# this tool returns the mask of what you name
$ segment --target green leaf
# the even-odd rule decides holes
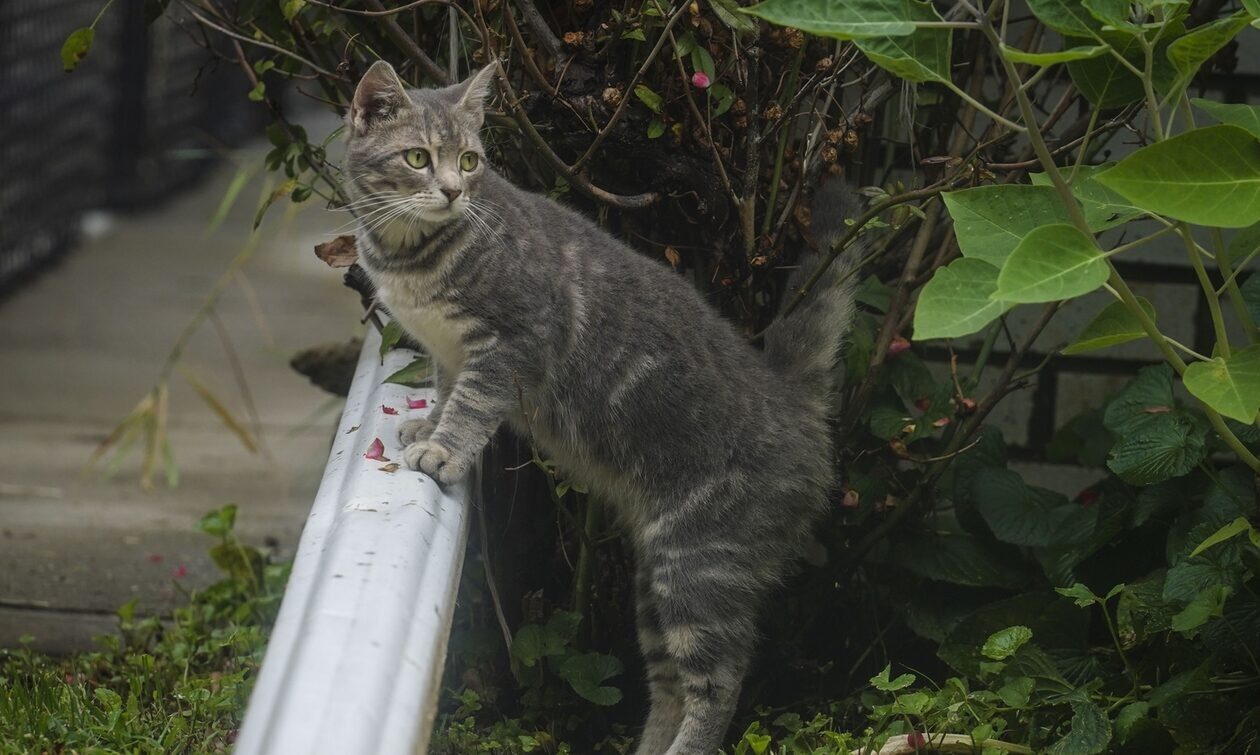
[[[1243,517],[1239,517],[1223,526],[1214,533],[1202,541],[1190,554],[1189,558],[1193,558],[1216,545],[1231,539],[1244,532],[1251,532],[1253,528],[1249,521]]]
[[[1096,58],[1107,53],[1110,48],[1107,44],[1092,46],[1084,46],[1067,49],[1057,52],[1027,52],[1002,44],[1002,55],[1014,63],[1027,64],[1043,67],[1066,62]]]
[[[1190,393],[1223,415],[1249,424],[1255,420],[1260,407],[1260,345],[1254,345],[1243,350],[1234,352],[1228,358],[1216,357],[1206,362],[1198,361],[1189,365],[1183,375],[1183,382]]]
[[[1120,225],[1142,214],[1142,210],[1134,207],[1121,196],[1103,185],[1096,180],[1098,174],[1110,168],[1112,164],[1094,166],[1080,166],[1070,185],[1073,194],[1080,203],[1088,226],[1096,232]],[[1049,177],[1043,173],[1034,173],[1029,175],[1033,185],[1053,188]],[[1068,222],[1065,217],[1055,222]]]
[[[861,38],[854,39],[854,44],[874,63],[904,80],[917,83],[950,81],[951,44],[951,30],[946,28],[918,28],[908,35]],[[903,0],[908,17],[914,21],[939,22],[940,18],[930,3],[918,3],[911,0]]]
[[[956,337],[974,333],[1009,309],[1012,305],[989,298],[997,289],[998,269],[984,261],[964,257],[955,260],[945,267],[938,269],[921,291],[914,317],[914,337],[919,340]]]
[[[1250,20],[1247,14],[1241,12],[1236,15],[1220,19],[1200,26],[1173,41],[1166,50],[1166,56],[1178,72],[1172,86],[1178,90],[1188,84],[1204,62],[1213,56],[1242,30]]]
[[[259,80],[247,95],[248,99],[255,102],[260,102],[265,98],[266,86],[264,81]]]
[[[1086,607],[1103,601],[1084,584],[1078,582],[1067,588],[1055,588],[1056,592],[1066,597],[1072,598],[1078,607]]]
[[[896,552],[896,563],[913,573],[932,580],[954,584],[981,587],[1018,587],[1027,580],[1018,567],[998,555],[991,546],[965,535],[939,535],[935,536],[918,536],[913,543],[907,543]]]
[[[210,512],[202,517],[198,524],[198,530],[215,537],[225,538],[233,532],[237,510],[237,505],[231,504]]]
[[[1175,405],[1173,394],[1173,370],[1166,363],[1141,368],[1136,375],[1106,407],[1104,415],[1104,425],[1117,436],[1122,436],[1140,433],[1146,425],[1154,421],[1160,416],[1174,411]]]
[[[1018,473],[1004,468],[987,468],[975,472],[971,484],[971,500],[996,538],[1003,542],[1026,547],[1042,547],[1067,544],[1080,539],[1078,520],[1095,516],[1090,510],[1070,503],[1065,496],[1052,491],[1027,485]]]
[[[952,219],[960,249],[965,257],[982,260],[999,269],[1011,253],[1028,234],[1040,226],[1058,223],[1069,223],[1070,219],[1056,191],[1051,186],[1005,185],[993,185],[946,193],[943,197]]]
[[[1139,432],[1122,438],[1112,449],[1107,462],[1109,468],[1126,482],[1136,485],[1150,485],[1187,474],[1206,456],[1206,429],[1189,416],[1179,413],[1155,415]]]
[[[1022,708],[1026,707],[1035,688],[1036,682],[1033,678],[1025,677],[1012,678],[995,692],[1001,700],[1007,705],[1014,708]]]
[[[84,27],[75,30],[68,35],[63,44],[60,51],[60,56],[65,72],[72,72],[86,56],[90,50],[94,40],[95,32],[93,28]]]
[[[1128,31],[1137,31],[1138,27],[1130,21],[1131,7],[1129,0],[1082,0],[1082,4],[1088,11],[1094,19],[1107,26]]]
[[[1146,334],[1136,316],[1122,301],[1116,301],[1107,305],[1085,328],[1074,342],[1063,349],[1062,353],[1066,355],[1077,354],[1104,348],[1144,338]],[[1156,316],[1155,310],[1149,301],[1139,296],[1137,300],[1142,310],[1154,321]]]
[[[1205,588],[1181,611],[1172,617],[1172,629],[1188,636],[1193,636],[1197,630],[1213,618],[1219,618],[1222,614],[1225,602],[1231,591],[1228,586],[1218,584]]]
[[[907,687],[914,683],[916,678],[915,675],[907,673],[900,675],[894,679],[890,679],[891,666],[889,663],[881,673],[873,677],[869,680],[871,684],[875,689],[887,692],[896,691]]]
[[[1095,58],[1067,62],[1067,68],[1070,76],[1080,91],[1096,108],[1109,109],[1120,107],[1144,99],[1143,81],[1112,54]],[[1140,69],[1144,69],[1144,58],[1139,37],[1133,36],[1117,35],[1111,32],[1103,32],[1100,36],[1126,61]]]
[[[659,114],[661,110],[663,102],[661,96],[654,91],[646,84],[637,84],[634,89],[634,95],[652,111]]]
[[[655,139],[663,135],[666,129],[663,121],[658,117],[653,117],[648,126],[647,131],[647,135],[649,139]]]
[[[1101,29],[1101,25],[1079,0],[1029,0],[1028,5],[1033,14],[1048,27],[1066,36],[1083,37],[1092,37]]]
[[[1220,123],[1236,125],[1249,131],[1253,136],[1260,138],[1260,107],[1243,104],[1227,104],[1199,98],[1194,98],[1190,102]]]
[[[432,367],[430,359],[426,356],[419,356],[412,363],[390,375],[382,382],[414,386],[424,383],[432,374]]]
[[[636,41],[646,42],[646,37],[642,28],[635,28],[622,33],[622,39],[638,40]]]
[[[286,21],[291,21],[304,9],[307,4],[306,0],[283,0],[281,7],[282,13]]]
[[[400,324],[395,320],[391,320],[386,323],[381,332],[381,341],[379,351],[381,359],[391,350],[396,347],[399,342],[405,334],[405,332]]]
[[[1032,639],[1033,633],[1030,628],[1020,625],[1016,625],[997,632],[991,635],[984,644],[981,651],[985,656],[993,660],[1004,660],[1015,654],[1022,646]]]
[[[604,681],[622,673],[622,664],[614,656],[593,652],[571,656],[565,660],[557,671],[558,675],[567,682],[577,694],[589,701],[602,706],[614,705],[622,699],[622,692],[614,687],[602,686]]]
[[[740,12],[744,10],[733,0],[709,0],[709,5],[720,20],[738,34],[754,33],[757,29],[757,23]]]
[[[848,40],[862,38],[910,35],[916,31],[914,20],[941,20],[928,3],[919,3],[912,0],[767,0],[742,11],[779,25],[793,27],[818,35]],[[926,12],[931,14],[932,18],[924,18]]]
[[[1220,125],[1194,130],[1138,150],[1098,177],[1099,181],[1143,209],[1195,224],[1233,228],[1242,228],[1260,221],[1260,142],[1244,129],[1231,125]]]
[[[1118,739],[1122,744],[1127,738],[1129,732],[1138,721],[1149,716],[1150,704],[1146,702],[1134,702],[1126,705],[1121,709],[1115,720],[1114,725]]]
[[[1048,752],[1052,755],[1096,755],[1105,751],[1111,739],[1111,730],[1110,723],[1104,712],[1091,702],[1074,700],[1071,704],[1073,714],[1069,733],[1049,748]]]
[[[1109,269],[1102,254],[1093,240],[1071,225],[1053,224],[1038,228],[1029,233],[1008,258],[997,279],[997,291],[992,295],[995,299],[1020,303],[1031,303],[1055,301],[1075,297],[1097,289],[1107,280]]]

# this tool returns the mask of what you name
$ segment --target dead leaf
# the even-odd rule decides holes
[[[350,235],[341,235],[330,241],[316,245],[314,251],[317,257],[332,268],[342,268],[352,266],[357,260],[357,250],[354,237]]]
[[[392,462],[381,467],[377,469],[381,471],[389,473],[393,473],[397,471],[401,466],[396,462]]]
[[[677,269],[680,263],[680,256],[677,250],[671,246],[666,246],[664,252],[666,258],[673,268]]]

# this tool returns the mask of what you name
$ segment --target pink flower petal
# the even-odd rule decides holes
[[[172,577],[177,578],[182,578],[188,575],[188,569],[186,565],[180,563],[172,572]]]
[[[702,89],[707,89],[711,84],[710,77],[702,71],[698,71],[693,74],[691,82],[695,88]]]
[[[391,461],[383,455],[384,448],[383,443],[379,438],[375,438],[369,447],[368,452],[363,455],[365,459],[380,461]]]
[[[383,405],[381,407],[384,414],[389,415],[397,415],[398,411],[394,408]]]
[[[409,397],[405,400],[409,409],[422,409],[427,408],[428,404],[427,399],[422,398],[418,399],[414,399]]]

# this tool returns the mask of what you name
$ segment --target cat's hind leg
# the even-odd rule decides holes
[[[654,598],[650,588],[650,571],[641,559],[637,559],[635,581],[635,595],[636,625],[640,650],[645,663],[650,695],[650,711],[635,751],[635,755],[660,755],[666,752],[676,737],[683,717],[683,700],[679,684],[678,668],[669,652],[662,634]]]
[[[763,590],[753,577],[757,567],[740,562],[729,545],[699,543],[691,547],[666,549],[657,555],[649,581],[666,650],[678,669],[678,687],[682,697],[682,720],[671,746],[657,751],[658,755],[713,755],[719,748],[736,707],[743,678],[749,665],[755,639],[756,612]]]

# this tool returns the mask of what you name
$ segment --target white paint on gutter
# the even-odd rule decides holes
[[[422,417],[428,410],[408,410],[407,396],[434,402],[435,392],[382,383],[382,379],[411,362],[415,352],[396,350],[379,359],[379,335],[370,327],[324,475],[306,524],[277,621],[236,745],[237,755],[385,755],[424,752],[431,734],[470,516],[469,499],[463,485],[444,492],[430,479],[406,468],[397,438],[397,425],[405,419]],[[392,473],[380,469],[390,463],[363,458],[376,437],[384,443],[384,455],[400,466]],[[397,409],[398,415],[386,415],[381,405]]]

